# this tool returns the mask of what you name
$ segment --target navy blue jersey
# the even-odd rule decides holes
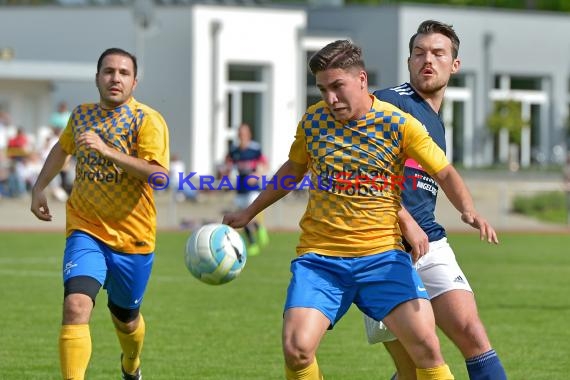
[[[405,184],[402,194],[402,204],[426,233],[430,242],[439,240],[446,236],[445,229],[435,221],[435,211],[438,189],[436,181],[422,169],[420,165],[412,159],[408,159],[405,164],[404,172]],[[423,98],[413,89],[409,83],[405,83],[399,86],[374,92],[375,96],[379,99],[390,103],[413,116],[421,122],[437,145],[444,151],[446,150],[445,131],[443,122],[439,116]]]
[[[246,148],[242,149],[238,146],[234,146],[229,153],[229,159],[237,171],[238,176],[237,183],[237,193],[244,194],[253,190],[252,186],[248,186],[246,182],[248,178],[248,176],[255,172],[259,165],[263,165],[266,163],[266,159],[262,153],[260,144],[255,141],[251,141]]]

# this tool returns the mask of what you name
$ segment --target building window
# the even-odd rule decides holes
[[[512,76],[503,74],[499,74],[494,76],[494,89],[511,90],[533,90],[538,91],[542,90],[542,77]]]
[[[541,90],[542,84],[542,78],[538,77],[525,77],[511,76],[510,84],[511,83],[510,88],[514,90]]]
[[[262,75],[262,71],[260,66],[251,65],[249,66],[233,64],[229,66],[229,74],[228,72],[229,81],[250,82],[259,82],[263,81]]]
[[[464,74],[453,74],[450,78],[449,82],[448,87],[466,87],[466,75]]]

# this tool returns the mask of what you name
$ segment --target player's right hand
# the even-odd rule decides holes
[[[39,219],[45,221],[52,221],[52,216],[50,213],[46,197],[44,191],[32,191],[31,207],[30,209],[33,214]]]
[[[470,225],[474,228],[479,229],[480,233],[480,240],[486,240],[490,243],[498,244],[499,242],[496,231],[494,229],[482,216],[475,212],[463,212],[461,216],[461,220],[465,223]]]
[[[413,260],[414,264],[420,258],[427,254],[429,250],[429,240],[427,235],[415,221],[411,217],[404,222],[402,219],[399,223],[403,236],[411,247],[412,262]]]

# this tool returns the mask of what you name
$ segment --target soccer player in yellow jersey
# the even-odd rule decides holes
[[[432,311],[427,293],[418,275],[413,269],[411,257],[403,249],[397,214],[399,209],[404,163],[408,157],[413,158],[434,176],[467,223],[480,225],[483,236],[496,242],[496,232],[477,213],[467,189],[456,170],[447,162],[444,154],[417,120],[390,104],[381,102],[368,92],[367,75],[360,48],[348,41],[340,40],[325,46],[310,59],[309,66],[324,100],[308,108],[299,124],[289,157],[258,197],[247,209],[225,215],[223,222],[237,228],[244,226],[258,213],[284,196],[298,183],[309,187],[309,198],[306,211],[299,224],[302,231],[296,257],[291,264],[292,275],[284,308],[283,345],[286,379],[323,379],[315,355],[322,337],[346,312],[353,302],[367,315],[378,321],[383,320],[408,351],[417,368],[418,380],[454,379],[441,354]]]
[[[140,309],[153,264],[156,229],[156,210],[150,181],[158,182],[157,178],[165,178],[169,167],[169,145],[167,124],[158,112],[134,99],[132,94],[137,84],[137,58],[122,49],[111,48],[102,53],[97,63],[96,83],[100,96],[100,103],[80,105],[73,110],[68,123],[59,140],[52,149],[32,190],[31,210],[40,220],[52,220],[44,190],[49,183],[59,172],[69,155],[73,155],[77,163],[74,185],[66,206],[66,242],[63,264],[64,296],[63,317],[59,340],[60,360],[62,376],[65,380],[84,380],[91,353],[89,321],[101,285],[107,290],[109,308],[121,348],[121,367],[123,379],[141,379],[140,359],[145,333],[145,325]]]

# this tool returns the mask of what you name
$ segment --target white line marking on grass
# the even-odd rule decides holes
[[[0,269],[0,275],[15,276],[21,277],[24,276],[47,277],[61,277],[61,271],[48,271],[17,269]]]
[[[195,280],[189,273],[189,276],[166,275],[152,275],[150,281],[165,282],[180,282],[184,281],[185,282],[188,280],[192,281]]]
[[[47,257],[23,257],[25,258],[19,257],[0,257],[0,264],[4,265],[5,264],[44,264],[61,263],[62,257]]]

